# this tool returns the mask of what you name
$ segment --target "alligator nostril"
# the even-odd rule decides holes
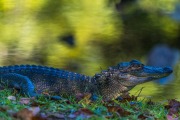
[[[165,72],[172,73],[173,71],[171,67],[165,67],[163,68]]]

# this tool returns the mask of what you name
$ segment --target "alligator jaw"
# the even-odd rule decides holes
[[[142,70],[135,72],[129,74],[129,78],[127,79],[126,79],[128,84],[127,85],[125,81],[123,84],[123,85],[128,86],[133,86],[143,83],[150,81],[151,81],[161,78],[165,77],[171,74],[174,71],[169,67],[165,67],[163,68],[159,67],[143,66]]]

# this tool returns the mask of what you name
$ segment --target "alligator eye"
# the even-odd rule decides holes
[[[138,64],[132,64],[130,67],[136,68],[141,66]]]
[[[142,64],[132,64],[131,67],[138,68],[145,66]]]

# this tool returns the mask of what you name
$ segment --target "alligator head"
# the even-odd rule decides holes
[[[107,70],[102,71],[100,74],[96,74],[94,77],[95,81],[96,79],[97,87],[99,92],[103,97],[104,99],[109,100],[113,98],[117,98],[120,94],[128,91],[137,85],[143,83],[165,77],[172,73],[172,69],[170,67],[166,67],[162,68],[163,67],[158,67],[146,66],[140,62],[136,60],[133,60],[129,62],[122,62],[115,66],[109,67],[109,69]]]

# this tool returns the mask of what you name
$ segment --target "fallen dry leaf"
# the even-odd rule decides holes
[[[138,119],[145,120],[147,118],[149,117],[147,117],[142,114],[141,113],[138,117]]]
[[[121,96],[117,98],[117,100],[123,103],[129,101],[127,102],[133,101],[137,101],[138,96],[133,96],[135,95],[130,96],[128,92],[125,93],[121,95]]]
[[[14,117],[15,117],[22,120],[32,120],[33,116],[33,112],[29,110],[26,108],[25,108],[21,110],[14,115]]]
[[[16,97],[14,96],[9,96],[6,98],[12,101],[16,101]]]
[[[50,96],[50,95],[48,91],[43,91],[42,94],[45,95]]]
[[[171,109],[170,107],[168,114],[172,115],[175,114],[173,115],[178,115],[179,108],[177,107],[172,107]]]
[[[47,104],[43,103],[42,103],[35,101],[31,101],[31,102],[30,106],[35,107],[39,106],[43,106]]]
[[[125,110],[119,106],[107,106],[108,112],[116,112],[121,116],[127,116],[131,114],[131,113]]]
[[[14,117],[22,120],[43,120],[45,119],[39,116],[35,116],[40,112],[40,108],[38,107],[32,107],[30,108],[25,108],[14,114]]]
[[[168,114],[167,117],[166,115],[167,120],[179,120],[179,118],[178,117],[174,117],[174,116]]]
[[[85,94],[78,93],[80,94],[76,94],[76,101],[82,104],[89,104],[91,102],[90,97],[91,99],[91,94],[89,93],[83,93]]]
[[[80,116],[84,119],[90,118],[93,114],[94,116],[94,113],[88,109],[86,108],[82,108],[77,111],[69,115],[68,117],[72,119],[73,118],[77,118],[75,117]]]
[[[90,99],[91,95],[91,93],[77,93],[75,96],[77,101],[79,101],[83,99]]]
[[[178,118],[179,116],[179,114],[178,114],[180,110],[180,102],[174,99],[172,99],[168,101],[168,105],[165,106],[165,108],[169,110],[168,112],[168,116],[167,116],[170,120],[171,118],[171,116],[176,116],[173,118]]]
[[[56,119],[65,119],[65,115],[61,113],[48,113],[46,116],[47,119],[53,119],[51,120]]]
[[[21,98],[19,102],[21,103],[19,104],[25,104],[26,105],[30,104],[31,98]]]
[[[33,115],[34,116],[35,116],[40,112],[40,108],[38,107],[32,107],[28,108],[28,110],[32,111]]]
[[[8,110],[8,107],[0,107],[0,112],[4,112]]]
[[[170,99],[172,100],[169,100],[169,105],[175,107],[180,107],[180,102],[174,99]]]

